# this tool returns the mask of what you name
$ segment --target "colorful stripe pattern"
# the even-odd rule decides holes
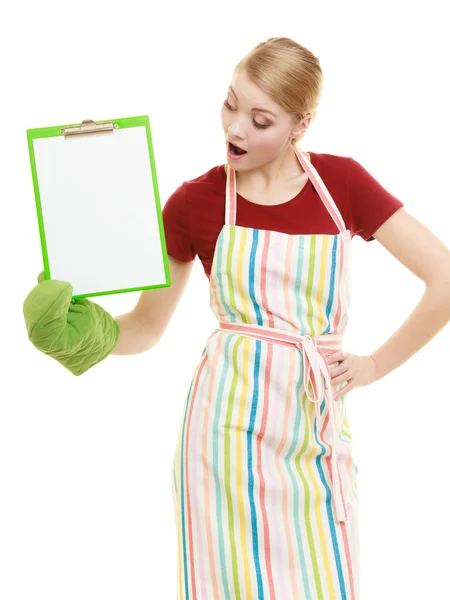
[[[359,600],[359,548],[357,466],[352,456],[352,439],[343,396],[335,402],[327,391],[323,356],[340,348],[348,316],[350,233],[318,173],[300,151],[295,152],[338,228],[339,234],[290,235],[280,232],[239,227],[236,223],[236,190],[234,169],[229,169],[226,190],[226,221],[217,241],[210,279],[210,305],[220,324],[208,339],[188,390],[173,462],[172,485],[178,544],[177,600]]]

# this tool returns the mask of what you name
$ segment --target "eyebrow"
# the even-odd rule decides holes
[[[269,110],[258,107],[254,107],[253,109],[252,107],[252,111],[256,111],[261,112],[268,113],[272,115],[276,118],[277,118],[277,115],[271,111]],[[231,90],[231,91],[236,98],[237,100],[237,98],[236,94],[232,86],[230,85],[228,89]]]

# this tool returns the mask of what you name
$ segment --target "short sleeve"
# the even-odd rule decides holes
[[[194,260],[196,256],[196,252],[192,245],[190,230],[190,220],[188,199],[186,193],[186,186],[183,182],[169,197],[163,207],[162,213],[166,243],[167,254],[177,260],[184,262],[188,262]]]
[[[350,208],[352,227],[354,235],[358,235],[366,241],[374,241],[373,233],[396,211],[404,206],[404,203],[390,193],[358,162],[350,157],[348,176],[348,193]]]

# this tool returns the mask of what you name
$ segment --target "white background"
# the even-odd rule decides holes
[[[303,150],[352,156],[405,204],[405,208],[449,246],[449,114],[448,59],[450,48],[444,2],[331,2],[203,2],[139,3],[132,0],[125,3],[95,2],[12,3],[3,11],[0,161],[2,291],[0,296],[2,324],[0,404],[0,600],[132,600],[176,598],[176,541],[171,492],[171,466],[185,396],[206,339],[217,324],[208,304],[208,281],[198,258],[183,297],[160,343],[143,355],[111,356],[78,378],[36,349],[28,340],[21,306],[43,267],[25,129],[146,114],[150,115],[161,203],[183,182],[225,161],[220,111],[236,63],[258,43],[272,36],[290,36],[319,56],[324,73],[324,90],[318,114],[301,145]],[[349,392],[347,406],[359,472],[362,600],[443,598],[448,596],[448,485],[450,394],[448,382],[450,327],[445,328],[405,364],[374,384]],[[359,354],[373,352],[404,322],[420,299],[425,286],[378,243],[355,237],[352,244],[352,302],[344,349]],[[134,309],[138,292],[96,298],[97,302],[115,316]]]

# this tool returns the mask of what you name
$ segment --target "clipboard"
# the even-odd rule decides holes
[[[30,129],[26,129],[45,277],[69,282],[73,288],[73,299],[143,290],[171,286],[170,275],[151,133],[149,115],[94,122],[86,118],[82,123]]]

